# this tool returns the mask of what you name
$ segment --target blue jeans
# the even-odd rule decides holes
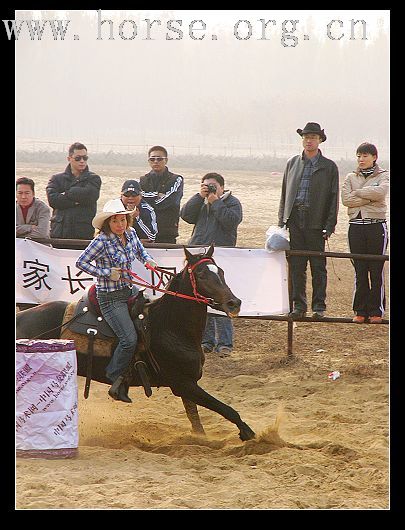
[[[206,325],[203,335],[202,344],[208,347],[211,347],[216,350],[221,347],[225,346],[231,349],[233,348],[233,324],[231,318],[226,316],[222,316],[212,315],[208,313]]]
[[[102,315],[117,336],[119,342],[109,363],[106,368],[106,376],[113,382],[124,372],[132,358],[137,344],[137,334],[128,310],[127,301],[132,293],[131,288],[127,287],[113,292],[101,292],[97,293],[97,297]]]

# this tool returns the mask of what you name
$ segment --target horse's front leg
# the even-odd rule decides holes
[[[255,437],[255,433],[240,417],[237,411],[213,397],[200,387],[193,381],[177,382],[173,385],[169,385],[172,391],[176,396],[179,396],[193,402],[197,405],[199,405],[214,411],[221,415],[236,425],[239,429],[239,436],[242,441],[246,441]]]
[[[192,431],[197,434],[205,435],[204,429],[200,419],[196,404],[183,397],[181,397],[187,416],[192,426]]]

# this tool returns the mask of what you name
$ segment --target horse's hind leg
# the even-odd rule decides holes
[[[200,419],[196,404],[183,397],[181,397],[188,418],[191,423],[192,427],[192,431],[197,434],[205,434],[203,426]]]
[[[205,391],[194,382],[184,382],[182,383],[177,383],[171,387],[172,392],[176,395],[181,397],[194,403],[214,411],[221,415],[236,425],[239,429],[239,436],[243,442],[244,441],[254,438],[256,433],[241,419],[239,414],[231,407],[223,403],[212,396]]]

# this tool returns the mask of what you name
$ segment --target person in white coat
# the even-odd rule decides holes
[[[388,235],[386,219],[386,212],[387,208],[386,199],[389,189],[389,174],[387,170],[380,168],[376,162],[378,155],[376,146],[365,141],[357,148],[356,153],[358,165],[357,169],[347,175],[341,190],[341,196],[343,205],[348,207],[349,225],[348,237],[350,252],[356,254],[362,254],[381,255],[385,254],[388,242]],[[355,287],[353,301],[353,309],[355,313],[353,321],[360,324],[368,321],[372,323],[381,323],[385,308],[384,265],[384,261],[370,261],[353,259],[353,263],[355,271]]]

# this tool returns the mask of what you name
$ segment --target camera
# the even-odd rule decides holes
[[[208,193],[212,193],[216,194],[217,193],[217,189],[215,185],[213,184],[208,184]]]

